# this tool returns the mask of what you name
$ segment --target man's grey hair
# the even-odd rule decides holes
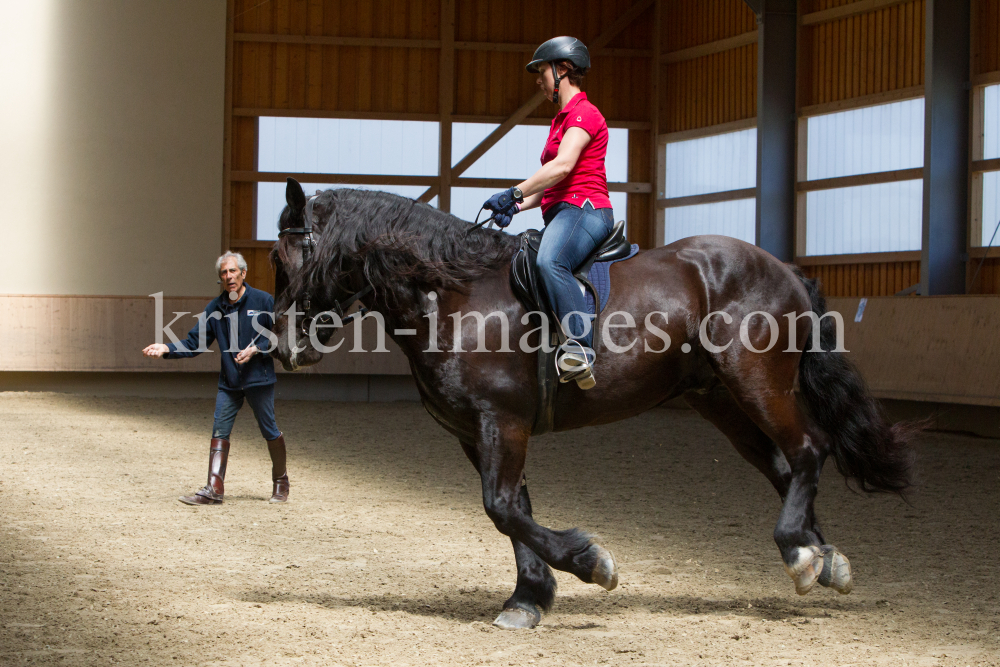
[[[227,251],[217,259],[215,266],[217,276],[220,273],[223,265],[231,258],[235,259],[238,267],[241,271],[245,271],[249,268],[243,255],[237,252]]]

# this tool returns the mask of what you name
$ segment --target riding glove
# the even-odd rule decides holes
[[[500,228],[504,228],[509,225],[513,217],[520,209],[514,193],[515,188],[511,187],[490,197],[483,205],[484,209],[494,212],[493,220]]]

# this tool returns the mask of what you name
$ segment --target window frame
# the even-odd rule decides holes
[[[669,144],[733,133],[757,128],[757,117],[684,131],[662,134],[657,137],[656,209],[654,247],[661,247],[665,245],[666,220],[666,209],[741,200],[757,199],[757,187],[745,188],[676,197],[666,197],[666,152]],[[755,166],[755,171],[759,171],[759,166]]]
[[[807,199],[810,192],[924,179],[924,166],[906,169],[883,171],[821,179],[808,180],[808,120],[814,117],[907,101],[925,97],[923,85],[885,93],[854,98],[837,102],[800,108],[797,120],[796,163],[796,199],[794,233],[795,263],[801,265],[820,265],[865,262],[919,261],[922,250],[914,250],[822,255],[807,255]]]

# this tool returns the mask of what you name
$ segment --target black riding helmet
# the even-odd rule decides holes
[[[588,49],[580,40],[569,36],[561,36],[546,41],[536,49],[531,61],[526,66],[526,70],[531,73],[539,73],[538,65],[547,62],[569,61],[578,68],[585,69],[590,68],[590,58]],[[554,84],[553,103],[558,105],[558,100],[560,77],[557,70],[553,67]]]

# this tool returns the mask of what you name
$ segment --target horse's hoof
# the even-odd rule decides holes
[[[541,614],[533,604],[530,609],[526,605],[508,609],[504,609],[498,617],[494,620],[493,625],[499,628],[508,630],[521,629],[534,629],[541,620]]]
[[[610,592],[618,586],[618,574],[616,562],[612,553],[603,547],[595,544],[591,546],[596,550],[596,562],[591,574],[592,582],[598,584]]]
[[[796,560],[791,564],[785,563],[786,571],[795,583],[796,591],[800,596],[808,593],[817,581],[823,569],[824,559],[819,547],[813,546],[807,547],[797,547],[796,552]]]
[[[823,564],[821,572],[817,580],[823,586],[832,588],[842,594],[849,594],[853,587],[853,582],[850,561],[832,545],[824,545],[821,549],[823,557]]]

